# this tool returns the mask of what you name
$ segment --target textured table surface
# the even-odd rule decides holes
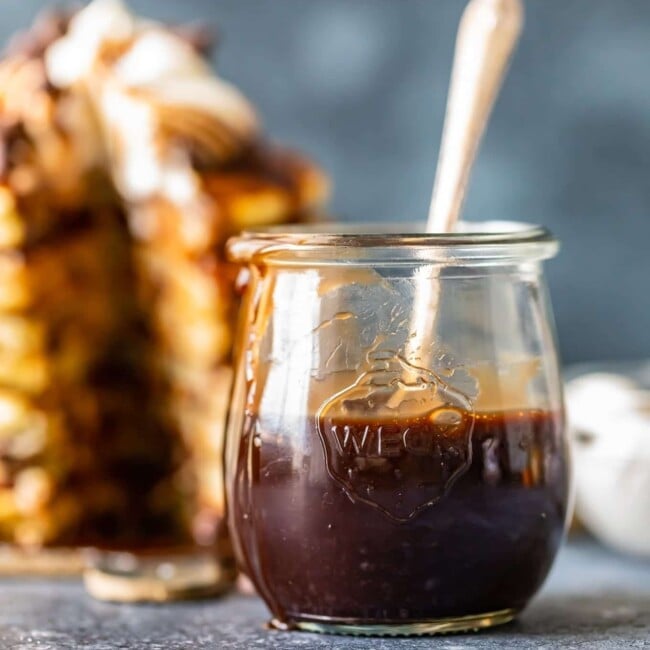
[[[0,580],[0,648],[15,650],[30,649],[53,650],[84,649],[93,650],[123,648],[158,650],[198,649],[309,648],[396,650],[431,648],[453,650],[468,648],[561,648],[565,650],[576,648],[650,648],[650,563],[618,556],[589,542],[570,543],[564,548],[543,591],[518,621],[504,627],[474,635],[455,635],[436,638],[370,639],[266,631],[263,626],[267,612],[261,602],[251,597],[231,596],[220,600],[155,606],[131,606],[100,603],[87,598],[77,581]]]

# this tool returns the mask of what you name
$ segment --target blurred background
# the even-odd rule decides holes
[[[650,117],[650,3],[645,0],[527,0],[527,28],[498,103],[472,178],[466,212],[467,219],[521,219],[549,226],[565,244],[560,255],[548,268],[564,362],[650,356],[650,303],[647,286],[650,275]],[[236,82],[257,105],[270,133],[313,154],[335,178],[334,213],[347,220],[415,220],[426,215],[439,143],[455,35],[465,0],[131,0],[130,5],[140,13],[170,21],[211,21],[221,37],[215,60],[223,76]],[[0,37],[4,41],[15,29],[27,25],[37,11],[51,3],[34,0],[3,3]]]

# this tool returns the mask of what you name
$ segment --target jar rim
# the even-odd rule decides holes
[[[453,260],[460,263],[500,263],[515,261],[548,259],[556,254],[560,244],[546,227],[515,221],[487,221],[482,222],[460,222],[454,233],[425,233],[423,223],[334,223],[287,225],[245,231],[227,241],[227,254],[232,261],[247,263],[264,263],[331,264],[356,262],[361,263],[408,263],[446,261]]]

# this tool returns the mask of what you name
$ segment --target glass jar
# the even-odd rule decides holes
[[[366,233],[341,226],[335,234],[321,230],[250,233],[229,241],[231,258],[246,264],[244,302],[236,348],[235,382],[227,434],[226,474],[229,517],[239,562],[271,610],[274,627],[361,634],[419,634],[476,629],[510,621],[539,589],[558,550],[566,524],[569,479],[561,383],[552,320],[540,262],[554,255],[559,246],[546,230],[520,224],[498,222],[463,226],[455,235]]]

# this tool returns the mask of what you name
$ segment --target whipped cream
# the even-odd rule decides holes
[[[201,202],[199,182],[185,153],[174,145],[176,135],[194,142],[217,162],[224,162],[236,155],[258,137],[259,125],[253,107],[235,87],[216,77],[206,61],[184,40],[159,24],[134,17],[120,0],[95,0],[73,17],[66,35],[50,46],[44,57],[50,82],[61,88],[83,87],[90,95],[105,133],[116,185],[128,201],[137,201],[160,195],[185,208],[196,207]],[[219,128],[228,145],[220,145]],[[191,121],[183,116],[201,116]]]
[[[67,34],[49,47],[45,54],[45,60],[49,78],[54,85],[63,88],[71,86],[87,77],[92,71],[103,47],[108,44],[125,42],[134,37],[136,28],[135,20],[120,0],[95,0],[71,19]]]
[[[650,394],[629,378],[609,373],[591,373],[568,382],[566,389],[567,410],[572,440],[576,485],[576,511],[579,518],[590,531],[607,544],[626,552],[650,556]]]

